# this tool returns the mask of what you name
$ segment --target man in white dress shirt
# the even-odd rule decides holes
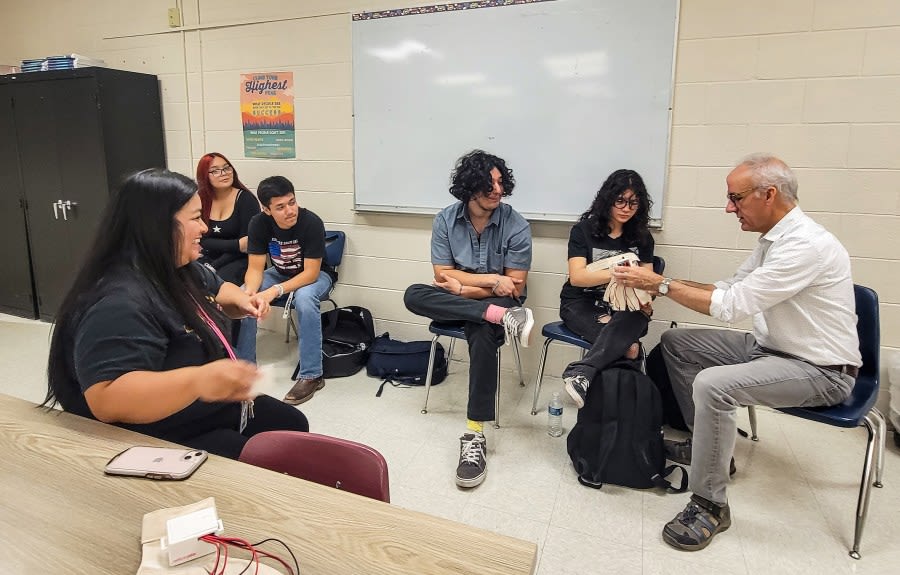
[[[623,267],[613,272],[616,280],[669,298],[684,306],[731,324],[752,316],[753,333],[713,329],[677,329],[664,332],[661,342],[663,356],[682,412],[693,433],[692,440],[676,443],[667,441],[667,458],[691,464],[690,487],[693,494],[687,507],[663,528],[663,540],[677,548],[694,551],[706,547],[714,535],[732,525],[726,490],[737,429],[736,412],[740,406],[761,405],[776,407],[834,405],[849,397],[861,363],[856,327],[855,302],[849,254],[834,236],[803,213],[797,203],[797,179],[786,163],[772,156],[757,154],[746,157],[727,177],[726,212],[736,214],[743,231],[761,233],[757,247],[731,278],[711,284],[666,278],[641,267]]]

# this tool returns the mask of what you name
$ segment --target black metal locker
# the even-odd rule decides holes
[[[0,140],[10,140],[0,150],[0,173],[17,172],[18,185],[11,186],[11,193],[19,193],[17,204],[25,207],[2,213],[2,224],[24,221],[25,238],[27,249],[23,255],[20,242],[15,253],[0,253],[14,259],[13,267],[20,275],[24,264],[28,270],[32,304],[30,313],[24,313],[20,293],[25,282],[19,277],[8,286],[0,287],[0,311],[52,320],[77,271],[95,233],[97,224],[110,193],[127,174],[144,168],[165,166],[165,161],[158,81],[155,76],[97,68],[0,76],[0,93],[4,107],[0,114]],[[4,197],[3,206],[11,205],[12,200]]]

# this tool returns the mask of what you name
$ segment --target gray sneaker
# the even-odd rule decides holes
[[[456,474],[456,483],[459,487],[468,488],[476,487],[482,483],[486,475],[486,439],[482,433],[466,433],[460,439],[460,456]]]
[[[590,381],[585,376],[580,374],[564,377],[565,389],[574,401],[579,409],[584,408],[587,391],[590,385]]]
[[[517,338],[522,347],[528,347],[530,342],[530,337],[531,331],[534,325],[533,313],[530,309],[522,307],[514,307],[507,309],[502,318],[502,323],[506,332],[506,344],[509,345],[511,337]]]

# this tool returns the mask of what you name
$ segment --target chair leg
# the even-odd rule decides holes
[[[497,383],[496,390],[495,409],[495,413],[494,428],[499,430],[500,426],[500,383],[501,379],[500,375],[501,359],[501,353],[498,347],[497,354]]]
[[[757,428],[757,416],[755,406],[748,406],[748,411],[751,430],[751,439],[754,441],[758,441]]]
[[[868,437],[856,514],[853,545],[849,555],[856,560],[861,558],[859,551],[862,534],[867,515],[871,489],[871,477],[873,460],[879,439],[881,426],[878,419],[882,415],[871,411],[864,419],[864,424],[868,432]]]
[[[873,407],[871,413],[874,417],[878,425],[877,433],[878,437],[878,441],[876,446],[875,459],[875,476],[874,487],[881,488],[883,487],[882,479],[884,463],[884,451],[886,438],[888,433],[886,421],[885,417],[877,408]]]
[[[531,414],[534,416],[537,412],[537,403],[542,383],[542,379],[544,372],[545,364],[547,356],[548,348],[552,340],[551,338],[546,338],[542,350],[539,362],[539,367],[536,380],[533,403]]]
[[[453,356],[454,349],[456,338],[451,338],[448,350],[447,361],[448,361],[448,365]]]
[[[285,343],[290,343],[290,333],[293,326],[293,320],[292,315],[289,311],[286,322],[285,331]]]
[[[432,340],[431,345],[428,365],[426,374],[425,391],[425,401],[421,413],[426,415],[427,411],[427,406],[430,389],[432,382],[433,368],[435,359],[436,347],[439,335],[435,334]],[[452,343],[453,339],[451,337],[451,350],[452,348]]]
[[[515,354],[516,365],[518,370],[519,378],[519,383],[520,387],[525,387],[524,377],[523,376],[521,360],[519,347],[518,342],[516,338],[512,338],[513,340],[513,346]]]

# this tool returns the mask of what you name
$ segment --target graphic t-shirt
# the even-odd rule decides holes
[[[324,259],[325,251],[325,233],[323,221],[315,213],[300,207],[297,222],[289,229],[281,229],[270,215],[261,212],[251,220],[248,235],[248,253],[256,255],[269,254],[273,265],[279,273],[289,277],[296,276],[304,271],[304,259]],[[333,270],[323,262],[321,269],[334,278]]]
[[[627,243],[622,236],[615,238],[605,235],[598,239],[594,237],[590,231],[594,221],[590,219],[575,224],[571,229],[568,247],[568,258],[583,257],[590,263],[630,251],[636,254],[642,263],[652,263],[655,243],[650,233],[640,242],[632,244]],[[567,280],[561,290],[560,296],[562,300],[585,298],[602,301],[606,289],[606,285],[585,288],[574,286]]]

